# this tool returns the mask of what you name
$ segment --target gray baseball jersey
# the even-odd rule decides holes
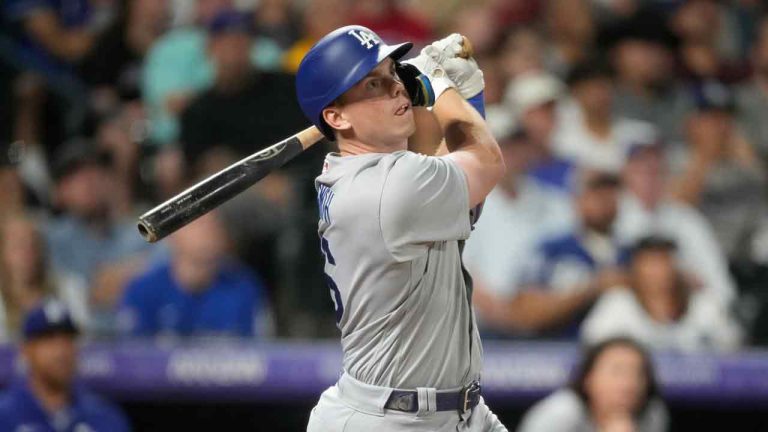
[[[479,377],[481,366],[481,344],[471,307],[471,282],[462,270],[460,244],[470,236],[469,198],[466,178],[461,168],[448,158],[425,156],[406,151],[385,154],[381,153],[342,157],[336,154],[328,154],[322,174],[316,179],[320,212],[319,232],[322,250],[326,260],[325,275],[336,309],[336,319],[341,332],[345,372],[366,384],[405,389],[428,387],[440,389],[458,388]]]

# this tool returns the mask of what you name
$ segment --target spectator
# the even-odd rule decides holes
[[[267,309],[263,297],[263,287],[251,272],[235,261],[229,256],[230,241],[216,214],[208,214],[179,231],[170,238],[172,251],[170,261],[153,267],[129,283],[122,301],[119,322],[122,331],[133,336],[191,336],[212,335],[253,336],[257,321],[265,321]]]
[[[87,285],[85,281],[71,274],[55,272],[50,268],[39,229],[33,221],[25,216],[19,214],[5,217],[0,226],[0,341],[16,340],[19,335],[24,314],[40,303],[44,297],[56,296],[71,310],[77,322],[81,325],[87,324]]]
[[[510,86],[509,97],[519,119],[520,127],[524,132],[530,142],[533,153],[532,157],[528,164],[530,176],[543,184],[557,189],[564,192],[570,192],[572,186],[574,166],[571,162],[554,154],[554,134],[558,119],[556,105],[560,97],[562,89],[561,83],[551,75],[534,73],[521,76],[514,80]]]
[[[616,72],[615,109],[618,115],[651,123],[658,128],[661,135],[666,141],[681,141],[683,137],[683,125],[686,114],[691,109],[689,98],[677,81],[675,76],[673,50],[676,41],[664,24],[664,17],[648,10],[644,10],[628,18],[617,22],[602,32],[600,39],[609,51],[612,65]]]
[[[594,20],[592,14],[590,2],[586,0],[553,0],[546,2],[543,20],[550,43],[545,52],[545,59],[546,69],[562,78],[567,77],[574,66],[588,60],[596,34]]]
[[[615,226],[616,234],[623,244],[634,244],[641,238],[652,235],[664,236],[674,240],[678,247],[678,253],[681,267],[688,273],[700,279],[703,287],[726,306],[735,299],[736,289],[729,272],[727,260],[710,225],[700,212],[694,207],[673,199],[669,192],[669,176],[665,161],[665,148],[657,141],[644,143],[637,143],[630,148],[623,172],[623,180],[625,191],[621,198],[619,216]]]
[[[733,350],[740,344],[740,330],[720,301],[705,290],[700,290],[680,271],[676,262],[674,243],[668,239],[651,237],[640,240],[632,251],[630,263],[629,289],[624,288],[612,290],[601,297],[584,322],[582,329],[582,339],[591,344],[616,336],[629,336],[654,349],[679,350]]]
[[[600,293],[623,282],[623,272],[619,270],[621,249],[612,233],[612,226],[616,216],[619,187],[618,179],[612,175],[596,172],[584,172],[581,176],[574,201],[576,216],[576,228],[541,242],[534,250],[522,283],[508,299],[476,297],[475,306],[482,311],[483,321],[493,328],[514,334],[562,338],[575,338],[579,324],[586,312]]]
[[[14,140],[22,141],[28,145],[42,145],[47,156],[51,156],[60,142],[75,132],[85,119],[85,98],[87,90],[75,73],[75,66],[94,46],[96,35],[92,26],[92,9],[89,0],[6,0],[0,7],[4,17],[3,28],[8,36],[0,55],[19,72],[15,80],[15,123]]]
[[[494,325],[492,305],[501,302],[514,303],[525,274],[525,264],[540,242],[569,229],[572,222],[572,210],[567,195],[546,187],[526,175],[530,162],[538,151],[525,135],[520,134],[499,140],[507,169],[505,176],[487,198],[483,207],[482,215],[468,241],[463,255],[467,266],[473,276],[475,303],[480,319],[488,330],[505,330]]]
[[[680,40],[679,56],[681,60],[684,74],[690,79],[696,81],[703,81],[711,79],[732,83],[744,77],[745,67],[738,59],[741,49],[738,30],[739,23],[735,21],[729,10],[733,6],[722,4],[714,0],[691,0],[683,3],[674,13],[670,21],[672,30],[676,33]]]
[[[49,223],[47,235],[53,265],[57,268],[71,272],[90,281],[102,265],[119,260],[124,260],[146,249],[145,243],[136,233],[133,220],[126,220],[112,212],[111,193],[113,189],[113,180],[110,173],[110,162],[87,141],[78,140],[67,143],[58,155],[53,171],[56,180],[55,201],[61,213]]]
[[[123,414],[117,407],[93,394],[75,382],[77,367],[77,328],[65,307],[56,301],[47,301],[30,311],[25,317],[23,329],[24,337],[20,350],[26,366],[26,377],[15,382],[0,397],[0,430],[7,431],[35,430],[46,431],[72,431],[119,432],[130,431],[130,426]]]
[[[304,55],[321,37],[337,28],[350,24],[349,16],[351,3],[347,0],[308,0],[303,11],[302,20],[303,35],[285,53],[282,60],[283,70],[288,73],[295,74]]]
[[[174,144],[179,135],[178,117],[197,93],[209,87],[214,80],[214,68],[206,55],[207,37],[205,28],[217,14],[232,7],[233,0],[199,0],[194,3],[194,19],[191,25],[179,27],[167,33],[154,44],[148,54],[144,66],[142,95],[147,106],[150,123],[150,137],[155,145],[164,148]],[[258,38],[251,47],[251,59],[257,67],[264,69],[274,69],[279,66],[280,50],[270,39]]]
[[[713,227],[719,243],[731,262],[747,262],[752,259],[748,240],[759,230],[762,221],[766,216],[766,175],[764,166],[757,157],[751,145],[736,128],[733,111],[734,105],[733,96],[727,87],[711,82],[695,88],[697,111],[689,117],[686,127],[687,148],[681,148],[673,157],[673,168],[677,174],[673,190],[676,198],[691,205],[698,207]]]
[[[752,49],[751,57],[754,75],[750,81],[738,89],[736,100],[738,109],[737,113],[739,124],[749,140],[754,144],[761,160],[765,163],[768,159],[768,124],[765,120],[768,116],[768,16],[761,20]]]
[[[520,27],[511,30],[500,49],[499,56],[499,62],[507,78],[514,79],[520,76],[530,73],[540,73],[544,72],[544,59],[542,54],[544,43],[543,36],[531,27]]]
[[[615,338],[591,347],[585,353],[580,366],[568,387],[557,391],[533,406],[525,415],[519,428],[519,432],[622,432],[627,431],[648,432],[662,432],[667,430],[669,425],[668,411],[659,393],[651,359],[648,353],[632,339]]]
[[[140,82],[142,62],[145,56],[155,42],[165,31],[170,20],[169,0],[134,0],[132,1],[123,1],[114,21],[97,40],[94,48],[80,66],[81,74],[91,89],[94,108],[101,115],[119,109],[118,103],[138,100],[140,96]]]
[[[46,237],[52,265],[57,270],[74,274],[87,281],[90,287],[89,298],[91,305],[91,315],[90,330],[97,333],[109,333],[112,328],[112,310],[126,281],[143,267],[146,252],[151,248],[137,233],[132,213],[121,214],[116,211],[113,193],[116,189],[110,163],[86,141],[74,141],[65,145],[59,153],[53,171],[56,180],[55,201],[61,213],[47,223]]]
[[[255,25],[257,34],[264,37],[272,40],[278,45],[281,50],[287,50],[300,36],[300,18],[294,10],[292,1],[288,0],[263,0],[258,2],[254,15]]]
[[[183,113],[181,120],[181,139],[184,155],[195,176],[200,174],[199,164],[205,164],[205,159],[230,154],[232,161],[241,158],[291,135],[304,127],[306,122],[295,100],[295,86],[293,78],[285,74],[260,72],[255,70],[250,61],[248,48],[251,43],[251,24],[248,15],[229,10],[220,13],[211,21],[208,30],[208,53],[215,70],[215,78],[212,88],[199,95]]]
[[[432,30],[429,22],[423,19],[413,11],[405,8],[397,0],[359,0],[354,3],[354,8],[352,21],[372,30],[386,41],[408,40],[421,47],[432,40]]]
[[[554,141],[557,146],[557,151],[561,156],[571,160],[582,167],[618,173],[623,165],[626,147],[634,141],[655,134],[655,129],[650,124],[614,115],[612,79],[609,70],[598,61],[576,65],[568,76],[568,83],[574,104],[568,106],[561,115],[561,119]]]

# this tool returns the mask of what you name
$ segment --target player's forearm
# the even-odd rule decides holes
[[[416,124],[416,132],[408,139],[408,149],[413,152],[430,156],[437,155],[443,139],[443,135],[440,125],[432,112],[424,107],[419,107],[413,106],[414,119]]]
[[[455,91],[451,89],[444,92],[436,102],[433,111],[443,131],[446,147],[449,153],[447,157],[455,161],[464,171],[467,175],[471,208],[483,201],[503,175],[505,167],[499,146],[491,134],[484,120],[477,111]]]

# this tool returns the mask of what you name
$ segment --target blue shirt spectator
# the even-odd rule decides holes
[[[73,432],[85,431],[106,432],[122,432],[130,430],[129,424],[123,414],[115,407],[106,401],[82,388],[76,387],[72,390],[71,404],[58,412],[48,412],[32,392],[26,379],[13,384],[0,397],[0,430],[5,431]]]
[[[256,316],[264,312],[262,297],[264,289],[260,281],[248,269],[229,258],[230,240],[216,214],[207,214],[170,237],[171,255],[170,261],[150,269],[128,284],[121,305],[118,320],[122,332],[135,336],[151,336],[174,335],[186,336],[207,335],[250,336],[254,334]]]
[[[134,222],[113,215],[117,213],[113,208],[113,195],[111,166],[90,142],[76,140],[66,144],[57,152],[52,173],[56,183],[56,202],[63,212],[60,216],[51,220],[46,227],[46,237],[52,263],[55,268],[73,273],[90,282],[95,274],[101,270],[104,265],[126,260],[148,250],[148,245],[136,234]]]
[[[191,335],[220,334],[236,336],[250,336],[254,334],[255,315],[261,308],[261,295],[263,287],[253,274],[242,266],[232,263],[223,266],[210,284],[202,292],[191,292],[180,285],[174,277],[170,263],[155,267],[131,282],[127,287],[121,308],[121,323],[129,334],[136,336],[150,336],[167,333],[187,336]]]
[[[578,174],[573,203],[576,221],[573,228],[561,234],[551,234],[539,241],[525,260],[526,268],[521,269],[518,283],[501,296],[484,289],[482,275],[473,296],[473,302],[477,308],[481,322],[490,335],[548,337],[576,339],[578,325],[594,301],[603,291],[621,285],[625,277],[619,266],[622,261],[623,252],[612,231],[617,212],[619,183],[617,177],[606,173],[585,171]]]
[[[147,243],[137,235],[134,221],[119,222],[108,226],[100,233],[93,230],[84,220],[69,215],[65,215],[52,221],[49,225],[47,231],[47,239],[51,254],[53,266],[58,269],[66,270],[83,278],[89,280],[102,265],[116,262],[131,257],[148,250]]]

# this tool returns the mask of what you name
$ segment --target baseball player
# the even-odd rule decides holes
[[[413,44],[386,45],[373,31],[361,26],[347,26],[331,32],[310,49],[300,65],[296,78],[299,103],[306,116],[330,139],[337,141],[339,152],[327,155],[322,173],[316,180],[320,211],[319,232],[325,263],[325,277],[333,299],[344,354],[343,373],[337,384],[324,392],[311,414],[307,431],[507,431],[485,404],[480,394],[481,344],[471,306],[471,280],[461,265],[461,249],[471,230],[470,210],[481,203],[505,171],[500,152],[481,115],[483,79],[475,61],[460,58],[462,36],[453,35],[429,45],[408,66],[397,63]],[[445,137],[440,156],[426,156],[408,151],[408,140],[422,124],[415,121],[415,112],[435,117]],[[435,101],[431,111],[413,105]]]

